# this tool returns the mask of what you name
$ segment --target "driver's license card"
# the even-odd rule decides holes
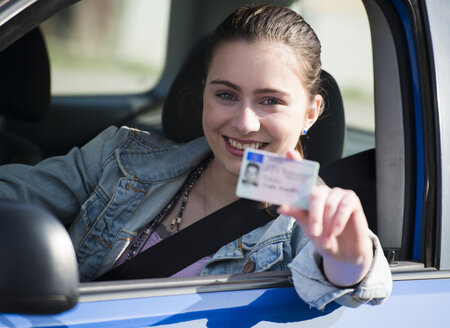
[[[245,151],[242,162],[236,192],[238,197],[277,204],[290,204],[304,209],[308,209],[309,198],[317,179],[319,167],[319,163],[308,160],[304,160],[298,161],[270,152],[247,148]]]

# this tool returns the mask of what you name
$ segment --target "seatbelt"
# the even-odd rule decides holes
[[[221,247],[231,242],[274,219],[263,206],[262,203],[245,199],[239,199],[200,220],[177,233],[170,236],[96,279],[98,281],[156,278],[169,277],[204,257],[213,254]]]

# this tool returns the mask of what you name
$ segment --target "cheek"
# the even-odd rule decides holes
[[[214,128],[215,122],[214,123],[215,119],[216,116],[210,102],[206,99],[204,99],[203,112],[202,117],[202,121],[203,127],[205,134],[212,128]]]
[[[297,141],[300,136],[302,128],[302,124],[304,124],[304,119],[300,114],[294,115],[287,115],[283,114],[278,117],[274,117],[266,122],[266,128],[268,133],[279,142],[285,144],[290,148],[295,147]]]
[[[202,121],[203,127],[205,134],[209,131],[213,131],[218,130],[224,127],[230,120],[230,110],[219,105],[215,102],[204,98],[204,104],[203,108]]]

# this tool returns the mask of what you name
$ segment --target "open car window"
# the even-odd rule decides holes
[[[47,152],[62,154],[73,146],[80,146],[110,124],[134,126],[159,133],[163,132],[158,127],[162,103],[176,75],[199,40],[212,33],[212,29],[232,10],[244,4],[240,2],[227,5],[206,5],[205,12],[212,12],[206,18],[188,5],[163,1],[153,9],[159,18],[146,26],[140,13],[151,9],[149,2],[137,1],[129,4],[97,0],[79,2],[58,14],[42,25],[50,54],[53,94],[58,96],[57,88],[75,91],[71,97],[55,97],[50,119],[34,127],[36,131],[49,126],[53,134],[62,134],[58,139],[36,133],[37,139],[45,148],[50,141],[56,144]],[[337,80],[344,102],[346,133],[343,157],[364,151],[375,147],[375,117],[380,121],[386,121],[389,131],[402,131],[402,112],[401,95],[387,107],[389,97],[384,94],[384,71],[378,70],[375,77],[373,63],[383,61],[377,50],[372,51],[371,38],[375,35],[382,35],[381,28],[389,29],[386,23],[376,26],[369,19],[366,10],[376,12],[378,6],[354,0],[345,0],[338,6],[332,1],[299,0],[285,3],[306,17],[317,32],[323,47],[323,67]],[[401,189],[405,184],[405,160],[402,133],[393,138],[385,138],[386,133],[377,133],[377,173],[377,193],[373,192],[370,197],[378,200],[379,209],[367,214],[374,217],[372,228],[375,232],[381,232],[381,239],[389,249],[402,249],[404,209],[402,205],[405,196],[391,187],[389,177],[395,177]],[[131,79],[147,81],[140,86],[149,93],[138,93],[143,90],[135,89],[128,97],[125,89],[135,84],[118,73],[124,67],[137,74]],[[399,76],[394,73],[389,78],[388,88],[398,91]],[[110,82],[117,85],[109,91],[115,94],[108,98],[106,89]],[[398,159],[395,167],[389,167],[391,153]],[[394,42],[380,43],[380,48],[392,47]],[[112,75],[103,70],[106,66],[116,70]],[[385,118],[390,115],[397,115],[400,119],[391,121]],[[61,114],[69,117],[68,122],[61,122]],[[374,90],[382,90],[374,101]],[[393,71],[396,72],[396,63],[391,60]],[[160,102],[155,102],[152,97],[157,94]],[[88,83],[78,79],[76,75],[84,77]],[[64,143],[65,151],[61,151],[59,143]],[[158,71],[150,69],[151,65],[159,67]],[[147,64],[147,69],[134,69]],[[92,93],[93,97],[85,97],[85,93]],[[72,127],[84,126],[83,131]],[[184,28],[193,23],[192,30]],[[389,225],[384,224],[386,219],[390,217]],[[89,33],[92,25],[96,33]],[[80,87],[90,91],[76,91]],[[131,60],[136,60],[135,64],[127,64]],[[128,25],[131,16],[136,18]],[[130,35],[135,36],[136,40],[130,40]],[[153,83],[147,84],[148,79],[152,79]],[[106,76],[107,83],[102,83]]]
[[[330,73],[337,81],[343,98],[346,124],[346,141],[343,155],[348,156],[375,147],[375,121],[373,75],[373,60],[369,21],[362,1],[346,0],[337,2],[326,0],[299,0],[294,2],[291,8],[302,14],[314,29],[322,43],[322,61],[323,69]]]

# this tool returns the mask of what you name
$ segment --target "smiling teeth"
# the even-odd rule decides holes
[[[230,138],[228,138],[228,140],[231,146],[233,146],[233,147],[241,150],[245,150],[246,148],[250,148],[257,149],[259,148],[264,144],[259,142],[258,143],[254,143],[242,144]]]

